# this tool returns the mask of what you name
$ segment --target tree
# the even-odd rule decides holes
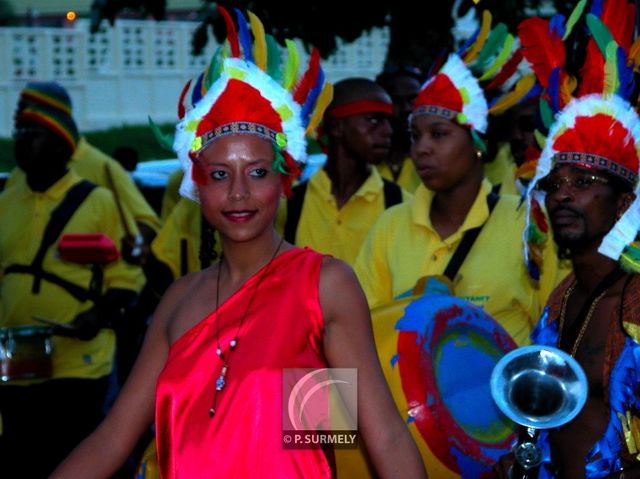
[[[14,11],[11,4],[6,0],[0,0],[0,26],[7,26],[11,25],[15,22],[15,18]]]
[[[281,42],[286,38],[299,38],[307,45],[316,45],[323,57],[328,57],[336,50],[338,38],[349,43],[372,28],[388,25],[390,29],[390,44],[386,62],[387,66],[414,65],[426,69],[440,52],[451,49],[452,43],[451,31],[453,20],[451,12],[454,2],[440,1],[428,2],[421,6],[413,0],[398,0],[378,2],[367,0],[308,0],[302,1],[282,0],[224,0],[217,2],[210,0],[202,0],[201,23],[193,37],[193,47],[195,55],[202,51],[208,39],[208,32],[212,31],[218,40],[222,40],[225,31],[222,20],[214,7],[218,3],[229,9],[251,10],[260,17],[265,25],[265,29]],[[472,0],[461,0],[460,15],[471,8],[490,9],[496,22],[504,21],[513,31],[518,22],[527,16],[527,9],[536,8],[542,3],[551,3],[560,13],[570,12],[573,3],[559,0],[480,0],[477,6]],[[126,8],[133,9],[156,18],[161,11],[164,16],[165,0],[94,0],[94,5],[101,4],[100,11],[105,12],[97,21],[107,17],[112,22],[118,12]],[[356,15],[346,12],[347,4],[349,12],[356,11]]]

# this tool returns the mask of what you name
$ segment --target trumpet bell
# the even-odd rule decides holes
[[[538,429],[545,429],[557,427],[570,421],[578,414],[586,402],[588,385],[585,373],[575,359],[562,350],[547,346],[532,345],[515,349],[501,358],[493,369],[491,377],[491,394],[498,407],[505,415],[518,424]]]

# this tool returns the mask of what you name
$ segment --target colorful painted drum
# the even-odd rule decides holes
[[[25,379],[48,378],[52,376],[52,354],[53,348],[51,336],[51,328],[39,326],[20,326],[16,327],[0,328],[0,381],[7,381]]]
[[[500,456],[508,452],[516,438],[516,425],[497,408],[491,396],[490,381],[493,368],[502,357],[517,346],[505,330],[489,315],[476,305],[451,295],[437,294],[406,298],[372,311],[374,332],[379,355],[385,375],[397,405],[418,445],[431,477],[442,478],[491,478],[491,467]]]

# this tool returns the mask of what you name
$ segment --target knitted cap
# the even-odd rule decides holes
[[[55,134],[65,140],[73,153],[76,149],[79,137],[78,131],[75,122],[71,116],[63,114],[58,110],[50,109],[36,105],[24,108],[17,116],[17,122],[26,121],[30,121],[38,123],[42,125]]]
[[[71,100],[66,90],[62,86],[55,82],[29,82],[21,92],[19,101],[27,105],[36,104],[59,110],[67,115],[71,115],[72,111],[72,107]]]

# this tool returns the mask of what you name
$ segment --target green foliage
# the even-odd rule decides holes
[[[452,47],[451,33],[453,1],[430,1],[419,5],[413,0],[399,0],[376,2],[368,0],[351,0],[348,4],[342,0],[277,0],[203,0],[199,14],[201,22],[191,39],[194,54],[202,53],[212,30],[219,42],[226,35],[224,23],[214,7],[218,3],[230,10],[235,8],[252,10],[264,22],[266,32],[272,34],[282,46],[285,38],[300,38],[307,46],[312,45],[318,48],[322,57],[326,58],[335,52],[339,40],[350,43],[372,28],[386,25],[390,27],[390,44],[385,66],[413,65],[428,70],[435,58]],[[480,0],[477,4],[471,0],[462,0],[458,14],[463,16],[471,7],[480,11],[487,9],[493,14],[494,24],[504,22],[512,33],[520,21],[540,7],[549,4],[547,0]],[[92,11],[92,25],[97,25],[105,18],[112,23],[117,14],[125,9],[137,11],[157,19],[163,18],[166,0],[94,0]],[[551,0],[553,9],[568,16],[576,0]],[[420,12],[425,8],[429,11],[426,15]],[[347,8],[358,13],[349,14]]]
[[[88,132],[84,134],[89,142],[109,155],[119,146],[131,146],[137,150],[141,161],[169,158],[175,157],[171,152],[161,147],[158,143],[149,127],[145,125],[138,126],[128,126],[110,129],[104,131]],[[0,171],[10,171],[15,165],[13,154],[13,143],[11,139],[0,139]],[[163,132],[171,132],[175,125],[159,125]]]
[[[0,26],[9,26],[15,23],[15,16],[13,8],[11,4],[6,0],[0,0]]]

